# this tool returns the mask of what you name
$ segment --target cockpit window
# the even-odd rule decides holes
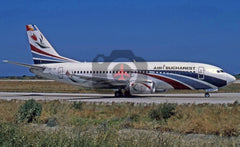
[[[223,73],[225,71],[221,70],[217,70],[217,73]]]

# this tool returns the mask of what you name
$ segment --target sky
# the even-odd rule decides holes
[[[7,0],[5,1],[0,1],[0,41],[1,47],[0,60],[7,60],[20,62],[29,64],[33,64],[31,53],[27,38],[25,24],[36,24],[44,35],[60,55],[80,61],[91,61],[99,54],[103,54],[108,57],[112,50],[132,50],[135,55],[143,58],[148,61],[184,61],[201,62],[215,65],[220,67],[232,74],[240,74],[240,68],[239,58],[240,52],[240,0],[202,0],[198,1],[188,0],[173,0],[169,1],[161,0],[62,0],[43,0],[39,1],[27,0]],[[0,62],[0,76],[13,76],[32,75],[27,68]]]

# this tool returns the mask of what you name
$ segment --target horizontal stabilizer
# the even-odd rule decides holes
[[[46,67],[33,65],[23,63],[19,63],[6,60],[3,60],[4,63],[8,63],[17,65],[30,68],[31,69],[44,70],[45,68]]]

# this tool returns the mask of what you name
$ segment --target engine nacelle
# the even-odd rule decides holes
[[[155,91],[155,86],[154,82],[150,81],[142,81],[138,82],[134,81],[136,82],[131,82],[129,86],[130,90],[130,93],[133,94],[147,94],[154,93]]]

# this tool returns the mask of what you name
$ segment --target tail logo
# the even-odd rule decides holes
[[[40,48],[48,48],[50,47],[46,45],[43,41],[43,39],[44,39],[42,35],[40,33],[40,37],[39,40],[40,40],[39,42],[37,37],[33,32],[33,35],[31,37]]]
[[[35,34],[34,34],[30,37],[35,41],[37,41],[37,38]]]

